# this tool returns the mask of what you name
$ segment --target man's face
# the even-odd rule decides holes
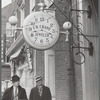
[[[38,86],[41,86],[42,84],[42,80],[40,80],[36,82],[37,87]]]
[[[19,81],[15,81],[17,82],[13,82],[13,85],[16,87],[20,86],[19,85]]]

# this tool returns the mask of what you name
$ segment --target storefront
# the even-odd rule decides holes
[[[66,1],[56,1],[48,3],[46,0],[40,1],[44,3],[47,5],[45,12],[48,12],[48,14],[42,15],[40,10],[38,14],[37,15],[36,11],[39,10],[39,4],[38,6],[36,5],[40,2],[36,0],[20,0],[23,2],[18,2],[19,10],[16,10],[17,16],[20,21],[18,24],[18,27],[22,27],[23,29],[20,33],[20,34],[15,41],[8,50],[6,54],[7,57],[9,57],[11,63],[12,75],[16,74],[20,76],[20,84],[25,88],[27,92],[27,96],[29,97],[30,92],[31,88],[35,86],[36,85],[35,81],[35,77],[36,75],[40,75],[43,77],[43,81],[46,86],[49,86],[52,94],[52,98],[53,100],[88,100],[86,95],[85,92],[89,90],[86,89],[86,85],[88,78],[86,80],[85,72],[87,73],[86,75],[90,77],[88,74],[88,72],[93,73],[91,74],[95,76],[93,72],[93,69],[89,70],[90,66],[89,64],[88,66],[88,59],[90,59],[89,63],[90,62],[98,56],[94,54],[96,48],[93,52],[94,55],[89,55],[88,49],[82,49],[82,51],[78,48],[74,49],[73,47],[80,42],[78,39],[81,38],[82,47],[83,46],[89,42],[85,41],[84,37],[80,37],[78,33],[78,36],[77,34],[79,31],[74,26],[82,22],[83,26],[80,28],[85,32],[86,28],[88,32],[88,30],[84,25],[84,19],[88,21],[93,18],[86,18],[86,14],[83,15],[75,12],[67,13],[67,11],[70,7],[69,3],[72,3],[72,5],[76,5],[77,2],[79,3],[79,1],[73,1],[74,2]],[[72,29],[68,31],[63,30],[63,23],[67,21],[71,21],[75,24],[72,24]],[[75,55],[73,54],[78,52],[83,52],[81,53],[85,54],[86,59],[86,62],[84,62],[84,57],[83,57]],[[31,19],[25,19],[30,13],[35,13],[35,16],[34,14],[32,15],[33,19],[32,20],[30,16],[29,18]],[[83,3],[84,5],[81,4],[77,7],[86,7],[88,6]],[[50,13],[53,14],[52,18],[48,17]],[[89,98],[92,98],[91,92],[89,92],[90,94]],[[97,72],[98,67],[97,65],[95,71]],[[81,16],[80,18],[76,16],[77,14]],[[24,27],[28,24],[32,26]],[[92,91],[90,87],[89,89],[93,94],[93,89]],[[98,84],[98,78],[95,83]],[[94,88],[95,84],[91,84]],[[93,81],[93,83],[94,79],[87,82]],[[40,21],[38,25],[37,26],[38,21]],[[72,39],[74,39],[74,42],[72,42]],[[97,99],[91,99],[94,100],[99,100]],[[54,33],[57,34],[58,35],[54,35]],[[52,35],[54,39],[53,41],[52,37]],[[76,8],[76,6],[74,7],[72,8]],[[44,20],[46,17],[46,21]],[[98,40],[94,42],[96,43]],[[84,95],[86,98],[84,99]],[[42,16],[42,18],[39,17]],[[50,18],[50,20],[47,19]],[[46,22],[41,22],[44,21]],[[62,34],[65,33],[67,34]],[[85,63],[80,63],[83,62]],[[98,66],[98,61],[97,64]],[[91,66],[94,68],[92,65]],[[98,90],[97,93],[98,95]]]

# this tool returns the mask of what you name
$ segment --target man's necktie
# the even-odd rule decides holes
[[[42,96],[42,88],[39,88],[39,95]]]
[[[15,93],[14,100],[18,100],[18,91],[16,87],[15,89]]]

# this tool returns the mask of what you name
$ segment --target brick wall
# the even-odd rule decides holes
[[[75,97],[74,91],[73,93],[73,88],[71,91],[70,89],[72,88],[70,88],[72,85],[74,89],[74,84],[75,86],[75,90],[77,100],[82,100],[82,85],[81,74],[81,70],[80,66],[76,65],[75,66],[75,82],[74,82],[72,74],[71,75],[68,69],[69,67],[70,69],[70,53],[69,46],[70,48],[69,42],[65,41],[66,37],[65,39],[66,35],[64,34],[60,34],[60,35],[59,39],[55,45],[51,48],[49,49],[53,49],[55,52],[55,79],[56,95],[56,100],[75,100],[74,95]],[[44,76],[44,55],[43,51],[37,51],[37,67],[36,65],[37,70],[37,74],[40,74]],[[64,15],[57,9],[56,10],[56,18],[60,26],[60,30],[64,31],[62,27],[63,23],[66,21],[68,21],[68,19],[66,19]],[[60,3],[59,5],[58,0],[55,0],[55,4],[62,10],[63,13],[63,8],[69,5],[68,4],[65,0],[64,0],[63,4]],[[69,14],[67,13],[64,14],[69,18]],[[55,8],[54,4],[53,6],[52,4],[52,8]],[[71,97],[72,96],[74,97]]]
[[[40,75],[44,77],[44,72],[45,74],[44,69],[44,52],[39,50],[36,50],[36,75]]]

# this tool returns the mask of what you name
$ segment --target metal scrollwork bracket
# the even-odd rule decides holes
[[[77,56],[79,55],[83,57],[83,61],[79,62],[77,62],[74,58],[74,62],[79,65],[83,64],[85,61],[85,56],[82,52],[78,52],[74,54]]]
[[[76,48],[83,49],[88,49],[89,51],[89,55],[92,56],[93,54],[93,46],[92,42],[89,42],[89,46],[87,47],[74,46],[72,46],[72,49]],[[77,56],[79,55],[83,57],[83,61],[81,62],[77,62],[75,59],[74,62],[79,65],[80,65],[84,63],[85,61],[85,56],[82,52],[78,52],[74,54]]]
[[[76,48],[87,49],[89,50],[89,55],[92,56],[93,54],[93,43],[91,42],[89,42],[89,46],[87,47],[74,46],[72,46],[72,48]]]

